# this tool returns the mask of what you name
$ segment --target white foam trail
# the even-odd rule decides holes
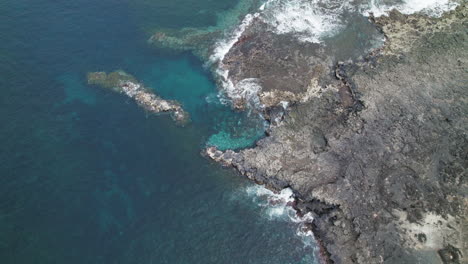
[[[441,16],[443,12],[453,9],[459,4],[450,0],[407,0],[397,4],[387,4],[380,0],[369,0],[369,2],[360,5],[352,4],[356,1],[347,0],[270,0],[261,6],[261,18],[271,26],[276,34],[293,34],[297,36],[299,40],[316,43],[320,43],[323,36],[331,35],[337,32],[344,26],[346,22],[343,17],[344,12],[354,12],[359,11],[364,15],[368,16],[371,12],[376,16],[380,16],[386,14],[394,8],[405,14],[411,14],[419,12],[432,16]]]
[[[232,32],[228,36],[228,37],[218,42],[215,46],[213,53],[210,57],[210,62],[218,65],[215,72],[218,76],[224,89],[228,96],[232,99],[236,99],[245,98],[245,94],[252,95],[249,91],[245,91],[241,90],[246,87],[236,87],[233,83],[228,77],[230,72],[224,67],[223,62],[222,62],[225,56],[234,45],[239,39],[247,27],[252,23],[253,19],[259,16],[259,13],[252,14],[247,14],[238,27]]]
[[[309,42],[320,43],[322,37],[334,34],[344,27],[346,22],[343,16],[344,12],[353,12],[360,11],[363,15],[368,16],[371,12],[377,17],[386,14],[394,8],[405,14],[412,14],[417,12],[421,12],[427,15],[438,17],[444,12],[454,9],[459,4],[450,0],[407,0],[397,4],[391,4],[385,3],[381,0],[369,0],[369,2],[358,5],[354,4],[352,0],[270,0],[262,6],[262,14],[261,18],[270,25],[275,33],[280,34],[294,34],[299,40]]]
[[[275,33],[280,34],[285,34],[292,33],[297,36],[299,40],[309,42],[320,43],[323,36],[329,34],[343,26],[343,22],[341,18],[344,11],[351,8],[349,1],[337,0],[330,0],[326,1],[320,0],[291,0],[287,1],[281,0],[271,0],[266,5],[267,7],[262,15],[265,22],[272,26]]]
[[[261,185],[254,185],[246,188],[248,196],[252,197],[253,201],[264,210],[266,217],[271,220],[278,220],[289,221],[297,224],[296,234],[301,237],[301,239],[305,246],[315,246],[315,240],[312,231],[305,226],[313,222],[313,218],[311,212],[301,217],[298,215],[292,206],[295,201],[295,198],[293,192],[290,188],[285,188],[279,193],[275,193]]]
[[[255,17],[258,17],[259,13],[254,13],[256,14],[247,14],[238,27],[232,32],[224,39],[218,42],[215,46],[213,53],[210,57],[210,62],[215,62],[222,61],[227,53],[231,48],[238,40],[247,27],[249,26]]]
[[[229,51],[239,39],[248,26],[257,18],[270,25],[272,31],[278,34],[291,34],[296,36],[299,40],[307,42],[320,43],[323,37],[335,34],[347,24],[346,20],[343,15],[347,12],[368,16],[372,12],[376,17],[386,14],[394,8],[405,14],[410,14],[418,12],[437,17],[446,11],[454,9],[458,4],[452,0],[406,0],[398,4],[388,4],[382,0],[370,0],[358,3],[354,0],[268,0],[253,14],[247,14],[237,28],[235,29],[223,39],[217,42],[209,61],[217,66],[215,71],[227,97],[232,100],[245,99],[249,102],[254,102],[253,107],[263,107],[258,98],[258,93],[261,88],[259,84],[249,81],[242,81],[235,85],[229,78],[229,72],[223,64],[223,60]]]
[[[291,205],[294,201],[294,196],[292,191],[289,187],[284,189],[279,193],[275,193],[269,190],[264,187],[259,185],[254,186],[249,186],[246,190],[249,196],[253,196],[254,201],[260,206],[265,208],[266,214],[269,219],[275,219],[280,218],[289,217],[289,215],[296,214]]]
[[[455,9],[459,4],[450,0],[407,0],[400,4],[392,5],[387,5],[377,0],[372,0],[368,7],[363,13],[368,16],[371,11],[376,17],[378,17],[386,14],[393,9],[397,9],[399,11],[404,14],[411,14],[419,12],[423,13],[430,16],[439,17],[445,12]]]

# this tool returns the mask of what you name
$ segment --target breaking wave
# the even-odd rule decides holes
[[[342,16],[346,10],[351,8],[349,1],[335,0],[322,1],[320,0],[291,0],[287,1],[281,0],[271,0],[266,3],[262,18],[270,25],[275,33],[280,34],[285,34],[292,33],[296,35],[299,40],[304,41],[317,43],[321,42],[321,37],[332,33],[344,25]]]
[[[229,79],[229,72],[223,65],[223,60],[225,56],[255,19],[259,19],[270,26],[270,30],[278,34],[290,34],[305,42],[321,43],[323,38],[337,34],[347,25],[347,17],[358,15],[368,16],[372,13],[376,17],[386,14],[394,8],[405,14],[420,12],[435,17],[440,16],[446,11],[453,9],[459,4],[453,0],[266,0],[254,14],[247,14],[239,25],[222,39],[216,43],[209,61],[216,66],[215,72],[226,96],[230,99],[244,99],[248,102],[257,102],[254,106],[261,108],[257,95],[261,88],[259,84],[252,82],[247,82],[235,84]]]
[[[367,16],[371,13],[378,17],[386,14],[394,8],[405,14],[410,14],[420,12],[432,16],[441,16],[443,12],[453,9],[459,4],[450,0],[412,0],[398,1],[370,0],[366,1],[338,0],[268,0],[263,8],[262,19],[270,25],[275,33],[280,34],[294,34],[299,40],[309,42],[320,43],[323,37],[336,34],[342,28],[346,25],[346,14],[361,15]]]
[[[230,72],[224,67],[222,62],[225,56],[241,36],[247,27],[252,23],[253,19],[259,16],[259,12],[254,14],[247,14],[238,27],[227,36],[226,38],[219,41],[217,43],[212,54],[209,59],[210,63],[216,64],[217,67],[215,72],[225,92],[229,98],[233,99],[237,99],[246,98],[246,96],[252,97],[253,100],[258,101],[257,93],[253,94],[248,92],[244,90],[242,86],[236,85],[228,78]],[[256,90],[260,89],[259,87],[255,87]]]
[[[261,185],[254,185],[252,186],[248,186],[245,190],[248,196],[252,198],[253,202],[261,209],[264,216],[271,220],[287,221],[296,224],[296,233],[301,239],[304,245],[306,246],[315,247],[315,242],[312,231],[306,225],[313,223],[313,216],[309,213],[301,217],[296,212],[293,207],[295,200],[293,191],[289,188],[285,188],[278,193],[273,192]]]
[[[400,3],[395,4],[381,3],[383,1],[372,0],[362,14],[367,15],[372,12],[376,17],[381,16],[386,14],[393,9],[397,9],[399,11],[404,14],[411,14],[415,13],[420,12],[427,15],[436,17],[440,17],[444,12],[455,9],[459,4],[455,2],[450,0],[407,0]]]
[[[212,56],[212,60],[222,60],[224,56],[239,38],[247,26],[252,22],[253,18],[258,17],[271,26],[274,32],[280,34],[294,33],[300,40],[314,42],[320,42],[320,38],[325,35],[336,33],[339,28],[345,26],[346,22],[345,13],[358,13],[367,16],[371,13],[378,17],[386,14],[393,9],[396,9],[402,13],[409,14],[420,12],[430,16],[439,17],[445,12],[453,9],[460,4],[452,0],[366,0],[362,1],[356,0],[268,0],[260,7],[256,13],[247,15],[239,26],[230,34],[228,38],[219,42],[214,51]]]

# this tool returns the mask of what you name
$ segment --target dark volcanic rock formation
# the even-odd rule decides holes
[[[320,92],[297,104],[291,106],[282,122],[272,126],[268,137],[258,142],[257,147],[236,152],[230,151],[222,152],[210,147],[206,152],[212,159],[233,167],[246,176],[275,190],[291,186],[299,200],[297,207],[302,213],[312,212],[315,218],[313,226],[315,235],[330,255],[328,261],[336,263],[467,263],[468,251],[467,224],[468,114],[468,21],[467,6],[465,2],[455,10],[438,19],[417,15],[404,15],[395,11],[388,17],[376,18],[375,22],[387,37],[387,42],[381,53],[352,64],[339,64],[336,68],[337,79],[315,85]],[[302,67],[312,58],[300,50],[301,46],[275,46],[277,40],[266,33],[259,33],[241,40],[224,62],[235,81],[254,74],[263,82],[263,91],[271,89],[294,93],[305,91],[308,80],[302,74],[313,77],[313,69]],[[261,47],[249,50],[249,45],[269,45],[284,52],[284,56],[272,58],[261,52]],[[253,58],[241,66],[235,60]],[[330,63],[324,62],[321,71]]]
[[[334,68],[335,61],[340,57],[352,58],[360,55],[381,41],[381,36],[375,26],[362,17],[350,19],[348,27],[342,29],[344,34],[349,38],[345,40],[334,37],[323,37],[326,44],[309,42],[299,39],[295,32],[280,34],[276,33],[275,24],[270,21],[268,15],[260,12],[256,14],[237,40],[219,62],[218,66],[222,72],[222,76],[230,84],[227,88],[228,94],[233,101],[234,107],[240,108],[249,100],[244,92],[250,88],[245,86],[245,82],[250,83],[254,82],[259,87],[257,95],[260,103],[267,108],[283,105],[285,101],[291,103],[297,102],[304,103],[312,97],[320,95],[324,87],[335,79],[331,72]],[[353,26],[360,29],[360,34],[353,33]]]
[[[165,100],[156,95],[150,90],[146,88],[141,84],[132,76],[122,71],[117,71],[107,74],[104,72],[96,72],[88,73],[87,78],[89,84],[96,85],[106,88],[111,89],[116,92],[123,93],[133,99],[142,107],[146,110],[152,113],[159,113],[168,112],[177,123],[182,125],[188,122],[190,118],[187,112],[186,113],[178,102],[171,100]]]
[[[234,86],[238,86],[242,80],[254,78],[262,88],[259,95],[261,103],[268,107],[276,106],[282,101],[300,101],[316,92],[317,84],[325,79],[333,66],[331,57],[325,54],[325,49],[318,44],[300,41],[289,35],[278,35],[272,32],[261,19],[256,18],[229,51],[223,59],[221,67],[228,71],[228,78],[232,81]]]

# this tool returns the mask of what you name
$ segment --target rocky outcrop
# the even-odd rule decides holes
[[[238,151],[219,151],[214,148],[207,149],[206,154],[214,160],[235,168],[242,174],[277,191],[289,186],[293,189],[298,199],[297,209],[302,213],[311,212],[314,216],[313,231],[329,255],[329,263],[466,263],[468,255],[467,236],[468,185],[467,181],[468,151],[468,83],[466,78],[468,69],[468,22],[466,3],[462,3],[457,9],[438,19],[429,19],[421,15],[404,15],[393,11],[389,17],[374,20],[387,37],[387,44],[377,53],[351,64],[339,63],[332,72],[335,79],[318,79],[314,88],[320,94],[291,105],[282,121],[272,125],[268,137],[260,140],[255,148]],[[276,38],[252,33],[251,39],[243,39],[224,60],[234,81],[255,73],[263,83],[262,88],[296,94],[306,92],[314,71],[303,64],[312,59],[297,47],[276,45]],[[261,51],[267,45],[278,54],[277,61],[269,61]],[[267,117],[276,109],[266,107]],[[273,96],[272,105],[282,100]],[[237,63],[246,58],[248,63]],[[329,63],[325,63],[322,69],[326,70]]]
[[[231,48],[221,63],[221,67],[228,72],[228,78],[237,89],[244,89],[241,84],[244,80],[255,79],[261,88],[258,95],[262,104],[267,107],[273,107],[284,101],[294,102],[305,101],[309,94],[316,92],[318,84],[324,82],[333,66],[332,59],[319,44],[301,41],[289,35],[278,35],[272,32],[267,24],[257,17],[246,29],[238,40]],[[237,101],[233,105],[240,105]],[[233,100],[244,99],[240,97]]]
[[[117,71],[107,74],[104,72],[97,72],[87,73],[88,84],[101,86],[101,87],[110,89],[116,92],[123,93],[134,100],[142,107],[146,110],[152,113],[162,113],[166,112],[171,114],[172,117],[177,123],[182,125],[187,123],[190,119],[188,113],[184,111],[180,104],[178,102],[171,100],[165,100],[156,95],[150,90],[146,88],[132,76],[122,71]]]
[[[436,18],[420,14],[415,14],[410,16],[401,14],[396,10],[391,11],[388,16],[383,16],[376,18],[371,16],[370,19],[379,27],[386,37],[386,43],[381,53],[384,55],[398,55],[402,53],[410,51],[413,47],[420,46],[425,39],[423,36],[430,36],[434,34],[450,30],[452,24],[466,19],[468,15],[468,11],[466,7],[466,3],[462,3],[461,7],[458,8],[457,12],[446,12],[441,18]]]

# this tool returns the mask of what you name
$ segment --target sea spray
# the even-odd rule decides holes
[[[368,16],[372,13],[375,17],[387,14],[390,10],[395,9],[405,14],[410,14],[418,12],[432,16],[440,16],[443,12],[454,9],[459,3],[451,0],[408,0],[398,3],[389,4],[388,1],[374,0],[361,1],[343,0],[266,0],[255,12],[246,15],[237,27],[227,33],[223,39],[217,41],[209,58],[209,64],[214,66],[214,72],[222,88],[221,97],[225,96],[230,99],[221,101],[230,102],[237,108],[244,108],[247,102],[258,101],[258,92],[262,89],[259,82],[255,91],[247,90],[248,86],[243,85],[242,81],[235,84],[229,77],[229,72],[223,64],[223,60],[232,47],[237,43],[244,32],[257,18],[268,25],[270,30],[277,34],[289,34],[296,37],[300,41],[316,43],[323,43],[323,39],[338,34],[349,22],[349,14]],[[258,103],[252,106],[262,109],[262,105]]]
[[[224,67],[223,62],[224,57],[238,40],[248,26],[252,23],[253,19],[259,16],[259,13],[252,14],[247,14],[238,27],[233,31],[224,39],[219,41],[215,46],[215,48],[210,58],[209,62],[216,65],[215,75],[216,74],[226,95],[232,100],[238,100],[243,99],[243,92],[242,88],[235,85],[229,78],[229,71]]]
[[[330,34],[335,31],[344,26],[344,21],[342,17],[344,11],[352,9],[349,1],[333,0],[326,1],[314,0],[292,0],[288,1],[276,0],[271,0],[266,4],[266,8],[262,15],[262,19],[271,26],[274,32],[278,34],[294,34],[299,40],[307,42],[320,43],[323,36]]]
[[[356,5],[355,1],[347,0],[291,0],[287,1],[277,0],[270,0],[263,6],[261,18],[270,25],[276,34],[294,34],[299,40],[308,42],[321,43],[323,37],[333,35],[339,32],[346,24],[345,13],[360,13],[367,16],[371,13],[375,16],[379,16],[387,14],[390,10],[395,9],[404,14],[410,14],[418,12],[437,17],[442,15],[443,12],[453,9],[459,4],[450,0],[407,0],[402,3],[390,4],[387,2],[376,0],[365,1]]]
[[[256,13],[253,14],[247,14],[243,19],[240,24],[231,31],[226,33],[225,37],[217,42],[213,51],[208,60],[207,66],[214,65],[214,74],[221,88],[218,94],[218,102],[225,104],[234,104],[235,108],[243,108],[248,105],[248,116],[250,120],[245,121],[251,125],[245,128],[245,124],[242,126],[239,124],[232,124],[224,125],[224,121],[218,129],[218,132],[210,136],[207,142],[207,146],[215,146],[221,150],[246,148],[252,146],[253,142],[264,136],[267,125],[264,119],[257,110],[263,108],[258,97],[258,93],[262,88],[255,78],[246,79],[241,81],[236,85],[229,78],[229,71],[224,67],[223,62],[224,57],[239,39],[246,29],[260,14]],[[244,127],[240,133],[235,131],[242,127]]]
[[[456,8],[460,4],[450,0],[407,0],[402,3],[393,5],[389,5],[377,0],[372,0],[369,5],[365,6],[362,11],[364,15],[368,15],[371,13],[377,17],[388,14],[393,8],[404,14],[411,14],[415,13],[420,12],[427,15],[435,17],[440,17],[444,12],[452,10]]]
[[[311,213],[300,216],[293,207],[296,201],[294,194],[291,188],[286,188],[277,193],[270,190],[261,185],[253,185],[245,188],[245,192],[262,211],[262,215],[272,221],[286,221],[295,225],[296,233],[301,239],[303,246],[315,248],[316,243],[312,232],[308,226],[314,221]]]

